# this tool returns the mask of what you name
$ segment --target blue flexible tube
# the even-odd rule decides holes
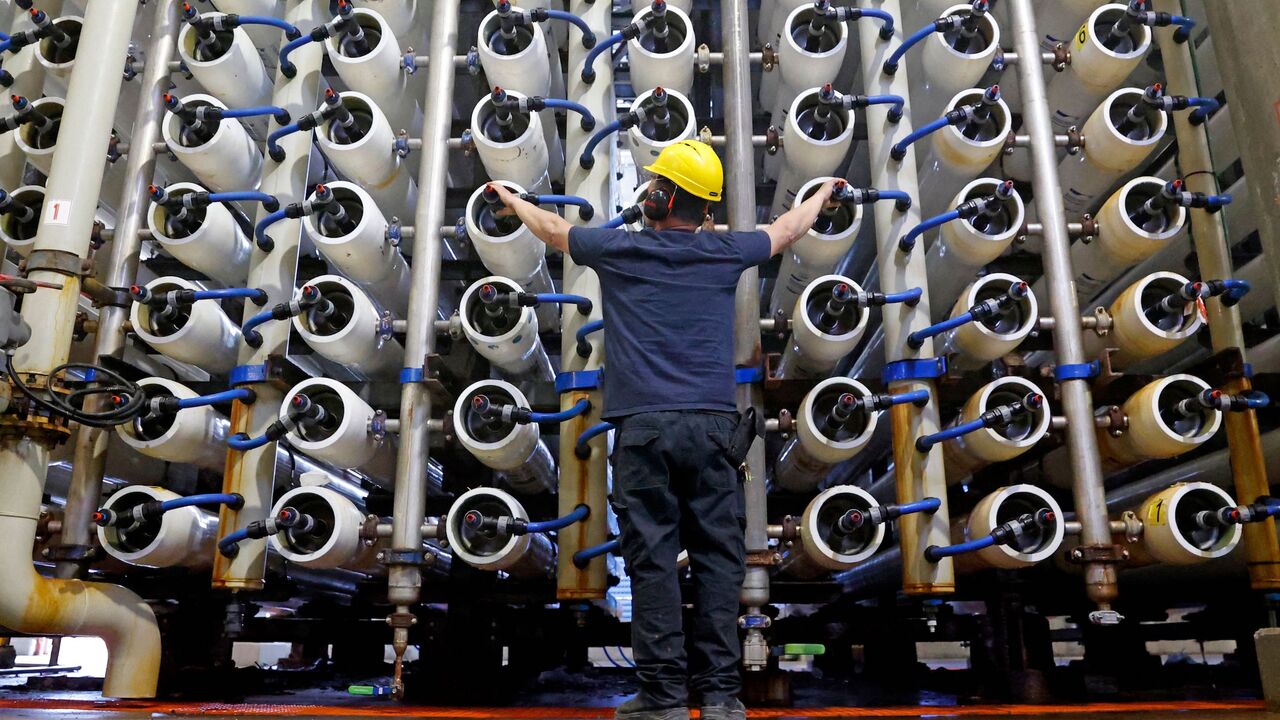
[[[274,319],[273,313],[272,309],[266,309],[250,317],[241,328],[243,337],[246,343],[255,348],[261,344],[262,340],[260,333],[257,332],[256,328]]]
[[[239,108],[229,109],[222,112],[222,118],[241,118],[263,116],[271,116],[279,118],[284,117],[287,124],[288,112],[286,109],[276,106],[267,105],[263,106],[254,106],[243,108]]]
[[[248,400],[255,395],[253,391],[247,388],[235,388],[217,393],[189,398],[179,398],[178,403],[179,410],[217,404],[239,400]]]
[[[574,553],[572,559],[575,566],[581,568],[586,566],[591,559],[609,554],[617,554],[620,548],[620,544],[619,540],[615,539],[602,544],[582,549]]]
[[[593,320],[584,324],[576,331],[575,336],[578,355],[585,358],[589,356],[591,348],[587,340],[587,336],[604,328],[604,320]]]
[[[896,160],[901,161],[906,151],[907,147],[935,132],[949,125],[949,121],[947,117],[943,116],[913,131],[891,148],[891,156]]]
[[[266,300],[266,292],[257,288],[225,288],[221,289],[196,290],[192,293],[195,301],[204,300],[234,298],[244,298],[251,299],[260,304]]]
[[[921,299],[923,294],[922,288],[916,287],[900,293],[892,293],[884,295],[886,303],[902,302],[912,306]]]
[[[250,437],[244,433],[235,433],[227,438],[227,445],[234,450],[245,451],[261,447],[271,442],[265,435],[254,437]]]
[[[940,498],[934,497],[926,497],[922,499],[914,502],[903,504],[898,506],[899,513],[903,515],[915,513],[924,513],[931,514],[937,511],[941,507],[941,502]]]
[[[560,10],[546,9],[546,14],[549,19],[554,19],[563,20],[571,23],[578,27],[582,34],[582,40],[584,48],[589,49],[593,48],[597,41],[596,36],[585,20],[574,14]]]
[[[215,192],[208,195],[209,200],[216,203],[248,201],[249,202],[259,202],[265,205],[269,205],[278,206],[278,200],[273,195],[258,191],[232,191],[228,192]]]
[[[286,211],[281,209],[270,213],[257,223],[255,227],[255,237],[259,248],[265,252],[270,252],[274,247],[274,242],[272,238],[266,234],[268,228],[275,223],[280,221],[286,218]]]
[[[916,442],[917,449],[921,452],[926,452],[935,444],[974,432],[983,428],[985,423],[980,419],[976,419],[969,422],[946,428],[936,433],[919,437]]]
[[[1246,404],[1249,409],[1260,409],[1269,406],[1270,400],[1269,396],[1264,392],[1257,390],[1252,390],[1249,394],[1245,395]]]
[[[902,117],[905,105],[905,99],[897,95],[885,94],[887,95],[877,95],[867,96],[866,100],[868,105],[889,104],[893,106],[889,114],[889,120],[894,123],[898,122]]]
[[[559,293],[539,293],[534,296],[538,303],[576,304],[582,312],[590,312],[592,305],[592,301],[584,296],[571,294]]]
[[[936,31],[935,25],[932,22],[916,31],[905,40],[886,60],[882,68],[884,73],[888,75],[892,75],[896,73],[899,63],[907,51]]]
[[[301,32],[297,27],[286,21],[271,16],[241,15],[238,18],[241,25],[265,25],[277,27],[285,32],[288,37],[293,38],[301,38]]]
[[[590,513],[590,508],[584,504],[579,504],[569,513],[561,517],[552,520],[527,523],[527,533],[544,533],[559,530],[587,518]]]
[[[278,145],[278,141],[282,138],[295,132],[299,132],[301,128],[297,122],[294,122],[283,126],[273,131],[268,135],[267,144],[268,152],[271,157],[278,162],[282,161],[284,157],[284,150]]]
[[[583,414],[588,411],[591,406],[590,401],[584,398],[568,409],[553,413],[546,413],[534,412],[530,414],[530,421],[536,423],[561,423]]]
[[[923,344],[925,339],[936,336],[950,330],[972,322],[974,317],[972,312],[966,312],[909,334],[907,344],[914,349],[919,349]]]
[[[1189,97],[1187,106],[1197,108],[1190,115],[1188,119],[1194,126],[1203,123],[1208,117],[1212,113],[1221,107],[1221,103],[1217,100],[1213,98],[1199,97]]]
[[[0,41],[0,54],[11,50],[11,38],[6,38]]]
[[[581,117],[581,126],[584,131],[591,131],[596,126],[596,119],[589,109],[584,105],[570,100],[557,98],[546,98],[543,103],[547,108],[562,109],[578,113]]]
[[[607,137],[615,132],[619,131],[621,127],[621,122],[618,118],[601,127],[599,130],[594,133],[585,145],[579,159],[581,167],[585,169],[590,169],[594,164],[594,152],[597,146]]]
[[[314,41],[309,33],[303,36],[290,41],[281,47],[279,54],[279,67],[282,73],[288,78],[293,78],[296,74],[296,66],[288,59],[290,54],[302,46]]]
[[[248,538],[248,534],[247,529],[242,528],[231,533],[221,539],[218,544],[218,548],[220,553],[227,557],[234,557],[238,544]]]
[[[594,209],[589,200],[581,196],[557,194],[542,194],[533,196],[535,204],[573,205],[580,208],[579,215],[584,219],[590,219],[594,214]]]
[[[596,58],[600,55],[608,52],[612,46],[624,41],[626,36],[621,32],[617,32],[595,45],[589,52],[585,60],[583,69],[581,73],[581,79],[585,82],[589,84],[593,82],[596,74],[593,68]]]
[[[890,405],[925,402],[929,399],[929,394],[927,390],[917,390],[908,392],[888,395]]]
[[[893,200],[897,202],[898,210],[903,211],[910,208],[913,201],[909,195],[904,191],[898,190],[879,190],[879,198],[885,200]]]
[[[893,16],[886,11],[880,9],[864,8],[860,8],[859,11],[863,17],[871,17],[879,19],[883,21],[883,26],[881,32],[881,37],[886,40],[893,35],[895,27],[895,21]]]
[[[217,505],[225,504],[233,507],[243,505],[244,499],[241,495],[234,493],[212,493],[191,495],[161,502],[160,507],[161,511],[165,512],[175,509],[192,506]]]
[[[612,229],[616,229],[622,227],[626,222],[625,217],[620,215],[609,220],[602,225],[603,228]]]
[[[936,563],[943,558],[965,553],[973,552],[996,545],[995,537],[988,535],[981,538],[949,546],[929,546],[924,552],[926,560]]]
[[[1224,305],[1231,306],[1237,304],[1246,295],[1251,291],[1251,284],[1247,281],[1236,279],[1224,279],[1222,282],[1225,292],[1223,297]]]
[[[591,426],[582,432],[576,440],[574,449],[575,453],[580,459],[584,459],[589,456],[590,450],[587,443],[597,436],[608,432],[616,427],[613,423],[607,422],[602,422]]]
[[[1172,15],[1170,19],[1171,24],[1179,27],[1175,32],[1173,38],[1178,43],[1184,43],[1189,39],[1190,33],[1196,24],[1194,19],[1186,16],[1176,15]]]
[[[917,239],[926,232],[942,225],[960,218],[959,210],[952,210],[947,212],[927,219],[915,226],[899,240],[898,247],[901,252],[908,253],[913,249]]]

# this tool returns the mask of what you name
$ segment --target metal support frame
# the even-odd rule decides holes
[[[1030,136],[1036,206],[1042,226],[1044,279],[1054,320],[1054,345],[1059,365],[1078,365],[1086,362],[1080,318],[1070,259],[1070,241],[1057,168],[1058,164],[1041,63],[1020,63],[1016,65],[1022,97],[1024,122]],[[1093,422],[1093,400],[1088,378],[1076,378],[1059,381],[1062,410],[1068,421],[1066,439],[1073,479],[1072,488],[1076,515],[1082,524],[1081,543],[1085,546],[1108,546],[1112,544],[1098,443]],[[1118,592],[1115,566],[1107,562],[1085,562],[1085,579],[1088,596],[1103,613],[1090,616],[1096,621],[1110,621],[1117,617],[1108,611]],[[1015,51],[1022,57],[1032,57],[1040,53],[1031,0],[1009,0]]]
[[[1245,505],[1270,492],[1256,411],[1226,412],[1223,419],[1226,430],[1237,502]],[[1215,174],[1194,171],[1213,167],[1206,124],[1192,125],[1188,113],[1173,113],[1173,122],[1179,153],[1179,165],[1189,191],[1215,194],[1220,192]],[[1222,213],[1210,214],[1202,209],[1190,209],[1190,219],[1201,279],[1231,277],[1233,269]],[[1280,590],[1280,548],[1275,517],[1262,522],[1246,524],[1243,528],[1251,585],[1255,590]],[[1164,60],[1167,88],[1172,95],[1200,96],[1190,43],[1174,43],[1171,29],[1156,29],[1155,34]],[[1225,307],[1219,298],[1212,298],[1206,302],[1212,350],[1216,353],[1235,348],[1244,356],[1245,347],[1239,307]],[[1234,395],[1252,390],[1250,378],[1242,374],[1231,379],[1223,390]],[[1253,180],[1264,187],[1273,173],[1263,171],[1249,176],[1252,196],[1258,199]],[[1157,0],[1157,10],[1180,14],[1180,2]],[[1247,105],[1248,92],[1242,87],[1240,94],[1230,96],[1242,99],[1241,105]],[[1266,156],[1251,155],[1249,147],[1241,145],[1242,158]],[[1277,267],[1277,260],[1267,247],[1272,269]],[[1258,287],[1253,292],[1277,291],[1273,282],[1271,288]],[[1249,119],[1237,117],[1239,127],[1246,125]],[[1224,83],[1232,73],[1224,73]],[[1260,209],[1265,205],[1258,203],[1253,206]],[[1260,216],[1259,223],[1268,221]]]
[[[119,216],[102,281],[107,287],[127,287],[135,281],[141,248],[141,230],[150,201],[147,189],[154,175],[156,155],[153,148],[160,135],[160,125],[165,111],[162,96],[169,84],[168,62],[174,55],[180,24],[177,1],[156,3],[146,58],[152,60],[140,77],[141,93],[131,136],[136,151],[129,153],[125,173],[126,183],[120,197]],[[103,477],[110,429],[81,426],[76,434],[71,479],[64,508],[61,543],[70,546],[89,546],[94,533],[90,518],[101,501]],[[125,347],[124,325],[128,317],[129,307],[105,305],[99,309],[93,356],[121,358]],[[56,576],[63,578],[77,577],[84,569],[81,563],[60,560],[56,565]],[[90,412],[105,409],[105,396],[98,395],[86,401]]]
[[[916,438],[940,431],[940,422],[936,382],[931,379],[911,379],[891,382],[887,390],[893,394],[926,389],[931,400],[922,408],[909,403],[893,406],[890,414],[898,504],[903,504],[931,496],[943,499],[942,506],[934,514],[910,514],[899,519],[903,565],[903,591],[913,595],[949,594],[955,591],[954,566],[950,557],[933,564],[924,558],[925,547],[950,544],[950,524],[942,448],[936,445],[923,454],[915,449]],[[898,237],[921,221],[919,203],[900,213],[891,202],[873,205],[880,289],[886,293],[898,293],[917,286],[925,290],[919,304],[913,307],[898,303],[883,306],[884,353],[888,362],[935,356],[933,339],[926,339],[917,351],[907,346],[907,335],[930,324],[925,252],[902,253],[897,248]],[[891,146],[914,129],[909,103],[903,118],[896,124],[888,122],[889,105],[873,105],[865,108],[872,187],[901,190],[916,198],[919,192],[914,145],[909,147],[901,163],[890,158]],[[881,41],[877,23],[859,22],[855,26],[859,34],[860,60],[864,75],[864,94],[908,96],[910,68],[905,64],[891,77],[880,72],[886,57],[901,40]],[[901,19],[902,11],[900,0],[888,0],[871,4]]]

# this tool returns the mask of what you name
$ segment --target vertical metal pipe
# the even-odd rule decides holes
[[[438,309],[443,240],[435,230],[445,225],[445,197],[448,173],[448,144],[455,76],[453,57],[457,45],[459,5],[453,1],[435,4],[429,43],[429,65],[423,105],[425,109],[421,135],[423,153],[418,181],[419,195],[413,226],[422,229],[413,259],[405,347],[405,373],[402,378],[399,443],[396,465],[391,544],[392,553],[406,561],[390,565],[388,577],[388,600],[396,609],[390,620],[393,630],[393,647],[396,656],[393,692],[402,693],[401,668],[412,619],[408,609],[420,599],[421,567],[411,558],[422,553],[422,529],[428,485],[430,398],[425,381],[428,358],[434,352],[435,338],[434,322]]]
[[[1030,0],[1009,0],[1015,49],[1025,60],[1017,63],[1026,132],[1030,134],[1034,177],[1035,200],[1043,228],[1043,268],[1054,325],[1054,345],[1059,365],[1085,363],[1081,319],[1070,260],[1068,235],[1042,64],[1035,61],[1041,51]],[[1093,402],[1088,379],[1069,379],[1059,382],[1062,408],[1068,421],[1067,444],[1073,478],[1072,488],[1076,515],[1082,524],[1081,545],[1100,548],[1112,546],[1096,432],[1093,422]],[[1117,593],[1116,570],[1112,563],[1095,561],[1084,564],[1088,597],[1102,610],[1108,610]],[[1110,619],[1115,616],[1099,615],[1097,619]]]
[[[154,174],[155,154],[152,146],[159,138],[159,127],[164,111],[162,96],[169,83],[168,63],[172,58],[179,26],[178,3],[174,0],[166,0],[155,4],[150,43],[146,52],[147,64],[140,78],[141,96],[134,122],[125,174],[126,181],[118,206],[120,214],[105,269],[104,284],[110,287],[126,287],[135,281],[141,246],[140,231],[149,202],[147,188]],[[66,546],[88,546],[92,536],[91,517],[101,498],[109,430],[81,425],[76,436],[72,474],[63,515],[62,544]],[[128,307],[109,305],[100,308],[93,357],[121,357],[125,343],[123,325],[128,316]],[[59,561],[56,567],[57,577],[74,578],[81,570],[80,563]],[[86,403],[91,411],[104,410],[105,396],[94,396]]]
[[[1271,492],[1256,412],[1227,412],[1224,416],[1237,501],[1246,504]],[[1188,113],[1174,113],[1173,121],[1179,152],[1179,164],[1190,192],[1220,193],[1215,174],[1192,171],[1213,166],[1206,124],[1191,125]],[[1258,590],[1280,590],[1280,548],[1275,517],[1264,522],[1247,524],[1243,530],[1252,588]],[[1191,209],[1190,218],[1201,278],[1214,279],[1232,276],[1233,268],[1221,214],[1210,214],[1201,209]],[[1155,33],[1164,61],[1167,87],[1170,94],[1200,96],[1190,43],[1176,44],[1169,29],[1156,29]],[[1206,302],[1212,349],[1216,354],[1235,347],[1243,355],[1245,348],[1239,307],[1224,307],[1218,297]],[[1242,375],[1230,380],[1224,390],[1233,393],[1247,392],[1252,389],[1250,377]],[[1181,13],[1180,3],[1158,0],[1156,10]],[[1265,186],[1272,173],[1262,172],[1258,183]],[[1247,145],[1242,145],[1242,158],[1254,157]],[[1242,87],[1239,104],[1249,105]],[[1255,287],[1252,292],[1267,292],[1267,287]],[[1251,188],[1255,176],[1249,175]],[[1278,266],[1273,256],[1272,267]]]
[[[949,545],[950,526],[942,448],[939,444],[923,454],[915,448],[916,437],[939,431],[940,421],[935,382],[926,378],[890,383],[890,393],[928,390],[931,399],[923,409],[910,404],[895,405],[890,411],[897,499],[905,504],[926,497],[939,497],[943,504],[934,514],[909,514],[900,518],[904,592],[928,596],[954,592],[954,569],[950,557],[931,564],[922,555],[928,545]],[[918,201],[904,213],[896,210],[893,203],[876,203],[873,208],[880,287],[884,293],[895,293],[918,287],[924,291],[921,301],[913,308],[899,302],[882,307],[885,358],[888,363],[935,356],[932,339],[927,339],[919,349],[912,349],[906,342],[908,334],[929,325],[930,317],[925,254],[921,249],[905,255],[897,249],[898,237],[921,220]],[[888,105],[873,105],[866,109],[867,142],[872,187],[900,190],[919,200],[919,187],[914,146],[910,146],[902,162],[890,158],[892,144],[913,131],[909,102],[906,113],[898,124],[888,122]],[[879,39],[879,23],[856,22],[866,94],[893,94],[908,97],[910,62],[905,62],[895,75],[887,76],[881,70],[884,60],[902,38],[887,42]],[[876,5],[901,20],[902,10],[900,0],[886,0]]]

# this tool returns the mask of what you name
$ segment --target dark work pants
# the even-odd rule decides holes
[[[720,704],[736,697],[740,688],[739,664],[741,651],[737,629],[740,590],[745,574],[744,499],[738,473],[724,454],[736,422],[729,415],[701,412],[653,412],[629,416],[622,420],[616,441],[612,496],[621,531],[621,546],[632,588],[632,643],[642,698],[653,707],[678,707],[687,705],[690,690],[705,704]],[[693,593],[693,623],[686,633],[682,628],[682,603],[678,581],[677,556],[682,549],[689,551]]]

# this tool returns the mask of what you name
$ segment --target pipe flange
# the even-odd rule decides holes
[[[28,275],[35,271],[49,271],[69,276],[78,277],[85,275],[88,269],[88,261],[75,254],[66,251],[44,249],[46,250],[33,250],[22,265],[24,272]]]
[[[766,130],[765,137],[765,151],[770,155],[775,155],[783,146],[782,130],[776,126],[771,126]]]
[[[1004,156],[1011,156],[1019,145],[1016,133],[1011,132],[1007,134],[1001,151]],[[1027,235],[1026,227],[1025,222],[1021,234],[1023,235]]]
[[[786,515],[782,520],[781,526],[782,530],[779,539],[785,542],[793,542],[799,538],[799,522],[793,515]]]
[[[1064,72],[1067,66],[1072,65],[1072,54],[1065,44],[1059,43],[1054,46],[1053,50],[1054,60],[1052,66],[1055,72]]]
[[[1142,522],[1134,511],[1128,510],[1121,514],[1120,522],[1124,524],[1124,534],[1126,542],[1133,544],[1140,542],[1142,538],[1144,527]]]
[[[1066,132],[1067,141],[1065,147],[1068,154],[1073,156],[1079,154],[1080,151],[1086,148],[1086,138],[1081,132],[1078,126],[1073,125],[1068,128]]]
[[[1085,322],[1085,328],[1091,330],[1100,337],[1108,336],[1114,325],[1114,319],[1105,307],[1097,306],[1091,316],[1084,319],[1091,322]]]
[[[762,70],[768,72],[773,70],[778,64],[778,55],[772,43],[767,43],[762,47],[761,58],[761,62]]]
[[[388,567],[424,567],[432,565],[436,560],[435,556],[420,549],[398,549],[390,548],[381,550],[376,555],[376,559],[379,564]]]
[[[745,566],[752,567],[774,567],[780,565],[782,560],[781,554],[773,550],[747,552]]]
[[[1079,235],[1079,240],[1084,243],[1090,243],[1098,236],[1099,230],[1099,226],[1097,220],[1093,215],[1087,213],[1082,216],[1081,223],[1081,229]]]
[[[360,527],[359,536],[365,545],[373,545],[378,539],[378,529],[382,519],[375,515],[371,514],[366,516]]]
[[[705,125],[697,131],[697,139],[704,144],[711,145],[714,137],[712,132],[709,126]]]
[[[87,565],[99,559],[100,555],[99,549],[95,546],[90,545],[60,544],[41,549],[42,558],[56,562],[64,562],[82,565]]]
[[[795,431],[796,425],[794,416],[789,409],[781,409],[778,414],[778,431],[782,433],[790,433]]]
[[[392,629],[407,629],[412,627],[417,624],[418,620],[414,614],[406,612],[396,612],[387,616],[386,622]]]
[[[1114,544],[1102,544],[1098,545],[1082,545],[1072,549],[1069,555],[1071,562],[1078,564],[1100,563],[1105,564],[1119,564],[1125,562],[1129,559],[1129,551],[1122,546]]]
[[[701,74],[707,74],[710,70],[710,49],[706,43],[702,43],[695,49],[695,60],[697,72]]]

